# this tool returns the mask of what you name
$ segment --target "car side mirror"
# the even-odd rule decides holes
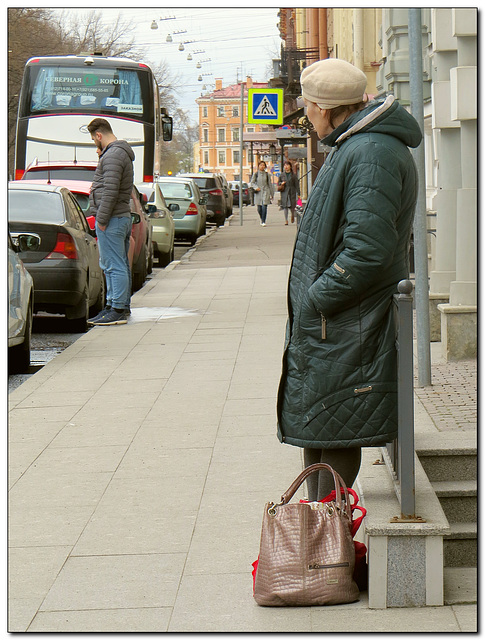
[[[173,212],[178,211],[180,210],[180,206],[176,203],[172,203],[168,205],[168,209]]]
[[[132,213],[131,216],[132,220],[132,224],[139,224],[141,221],[141,216],[137,213]]]
[[[201,205],[205,205],[207,202],[207,198],[206,196],[202,196],[199,201],[200,206]]]
[[[148,204],[146,207],[146,211],[148,214],[152,214],[156,213],[157,209],[156,205],[154,204]]]

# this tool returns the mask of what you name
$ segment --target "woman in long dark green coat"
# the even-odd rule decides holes
[[[315,181],[298,231],[288,284],[288,319],[282,373],[278,396],[278,436],[281,442],[303,447],[306,466],[315,462],[327,462],[340,473],[348,486],[352,485],[359,471],[362,446],[379,446],[394,439],[397,433],[397,415],[395,331],[392,314],[392,297],[399,281],[409,276],[409,245],[418,186],[416,169],[408,147],[417,147],[423,138],[417,122],[392,96],[368,103],[364,102],[365,74],[349,63],[334,58],[313,63],[302,72],[301,81],[308,116],[319,136],[331,150]],[[331,491],[326,473],[310,475],[309,499],[321,499]]]

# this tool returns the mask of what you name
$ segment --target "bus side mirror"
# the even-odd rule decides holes
[[[162,129],[163,141],[171,141],[173,132],[173,118],[166,115],[162,115]]]

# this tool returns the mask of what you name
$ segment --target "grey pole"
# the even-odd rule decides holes
[[[242,192],[243,170],[243,136],[244,114],[244,83],[241,77],[241,94],[240,117],[240,169],[239,192],[239,198],[240,220],[240,225],[243,226],[243,203]]]
[[[430,332],[429,319],[428,251],[427,246],[426,201],[425,188],[426,184],[425,169],[424,134],[423,89],[422,32],[421,8],[410,8],[408,12],[409,32],[409,70],[411,112],[417,121],[423,134],[423,140],[417,148],[412,150],[417,168],[419,183],[418,196],[414,221],[415,290],[416,299],[418,382],[419,387],[431,384]]]

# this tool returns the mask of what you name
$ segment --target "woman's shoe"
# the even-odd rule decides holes
[[[288,225],[288,221],[286,220],[284,224],[287,225]]]
[[[291,219],[291,223],[294,223],[295,221],[293,216]]]

